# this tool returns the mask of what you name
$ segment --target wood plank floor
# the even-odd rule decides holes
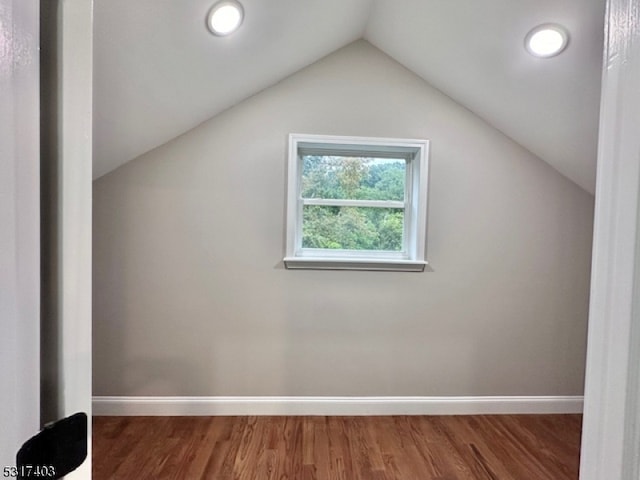
[[[578,474],[581,415],[501,415],[497,416],[405,416],[383,417],[97,417],[93,419],[93,480],[185,479],[246,480],[323,480],[577,480]]]

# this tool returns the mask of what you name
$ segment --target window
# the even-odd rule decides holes
[[[424,259],[426,230],[428,161],[428,141],[354,137],[345,137],[290,134],[289,141],[287,231],[285,264],[287,268],[423,271],[427,263]]]

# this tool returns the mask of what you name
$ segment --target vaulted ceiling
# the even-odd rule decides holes
[[[604,0],[329,0],[242,0],[246,18],[240,30],[227,37],[213,37],[205,27],[205,15],[216,0],[95,0],[94,141],[94,177],[98,177],[189,130],[226,109],[355,40],[363,38],[497,128],[588,191],[594,191],[603,32]],[[557,57],[539,60],[524,50],[524,36],[536,25],[549,22],[564,25],[570,33],[569,47]]]

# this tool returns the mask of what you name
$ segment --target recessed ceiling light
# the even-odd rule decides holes
[[[242,23],[244,15],[244,12],[241,4],[235,0],[226,0],[216,3],[210,10],[207,17],[207,26],[212,33],[219,36],[225,36],[230,34],[237,30]]]
[[[568,43],[569,37],[568,33],[564,27],[554,24],[544,24],[536,27],[529,32],[525,38],[525,46],[528,52],[533,55],[538,57],[547,58],[554,56],[562,52],[566,47]]]

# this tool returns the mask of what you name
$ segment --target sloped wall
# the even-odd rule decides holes
[[[527,151],[368,44],[360,40],[235,106],[191,131],[94,182],[94,395],[571,395],[582,394],[587,320],[593,198]],[[286,142],[289,132],[431,139],[431,159],[427,257],[434,271],[422,273],[327,271],[288,271],[283,268],[284,243]]]

